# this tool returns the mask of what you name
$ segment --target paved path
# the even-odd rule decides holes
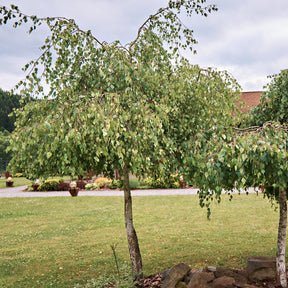
[[[20,186],[18,187],[12,187],[0,189],[0,198],[23,197],[49,197],[70,196],[70,193],[67,191],[40,192],[29,192],[25,191],[26,186]],[[189,188],[187,189],[159,189],[137,190],[132,190],[132,196],[154,196],[177,195],[196,195],[198,190],[198,189]],[[78,196],[123,196],[123,191],[113,190],[109,190],[105,191],[79,191]],[[255,190],[253,188],[249,188],[249,193],[255,193]],[[241,191],[241,193],[245,193],[245,191]],[[238,193],[236,190],[233,192]],[[225,193],[225,191],[222,192]]]

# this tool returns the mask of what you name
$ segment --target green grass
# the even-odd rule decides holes
[[[104,273],[116,273],[114,260],[110,245],[117,244],[117,255],[121,264],[129,263],[129,259],[123,214],[123,197],[50,197],[48,198],[0,198],[0,287],[53,287],[57,288],[74,287],[77,282],[81,284]],[[198,269],[207,265],[225,265],[231,267],[244,267],[248,255],[267,256],[274,256],[276,252],[278,213],[274,211],[269,202],[260,196],[252,195],[237,195],[231,203],[226,196],[220,205],[214,204],[210,222],[206,217],[206,210],[199,207],[197,196],[133,197],[134,221],[140,244],[145,275],[161,272],[179,262],[184,262]]]

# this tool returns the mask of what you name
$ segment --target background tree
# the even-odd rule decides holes
[[[133,225],[132,204],[129,179],[131,173],[139,177],[146,175],[156,175],[177,169],[184,163],[186,152],[193,148],[193,140],[202,135],[202,131],[212,126],[228,126],[233,121],[232,112],[237,110],[234,101],[238,94],[238,85],[228,74],[210,70],[205,71],[196,66],[191,65],[179,56],[179,49],[186,49],[196,42],[193,36],[193,31],[184,26],[179,17],[182,10],[189,16],[195,12],[206,16],[211,10],[216,10],[215,6],[205,6],[205,1],[169,1],[168,6],[160,9],[148,18],[138,30],[136,39],[124,46],[118,41],[108,44],[93,36],[91,31],[82,31],[73,20],[60,17],[54,18],[40,18],[23,14],[16,6],[0,7],[1,15],[0,23],[5,24],[11,19],[15,28],[30,20],[30,33],[42,24],[47,24],[51,33],[41,48],[43,53],[35,60],[26,65],[27,79],[19,83],[17,87],[22,89],[22,98],[29,99],[30,95],[42,95],[41,101],[30,102],[17,112],[16,128],[10,146],[13,156],[11,167],[22,170],[30,178],[45,177],[56,174],[81,175],[92,168],[97,172],[108,174],[115,169],[119,171],[124,183],[125,213],[125,221],[129,250],[133,272],[141,276],[142,270],[142,261],[137,236]],[[45,95],[43,85],[43,80],[49,84],[49,92]],[[220,109],[209,109],[213,105]]]
[[[235,128],[234,132],[227,130],[227,133],[220,135],[211,132],[206,142],[200,142],[197,146],[199,151],[198,158],[205,159],[206,164],[197,159],[195,151],[189,153],[194,155],[189,158],[188,170],[198,186],[200,187],[200,205],[208,207],[208,217],[210,213],[209,203],[214,197],[220,201],[223,188],[230,192],[236,189],[253,187],[255,188],[264,187],[264,195],[270,199],[275,200],[279,203],[279,209],[280,213],[279,218],[277,252],[276,258],[277,280],[282,287],[287,287],[285,256],[287,221],[287,179],[288,175],[287,152],[287,139],[288,133],[286,119],[286,104],[288,76],[286,69],[277,75],[272,76],[272,80],[259,106],[254,111],[255,115],[247,121],[259,121],[252,123],[260,124],[267,119],[280,121],[274,123],[270,121],[263,124],[263,126],[256,126],[245,128]],[[203,151],[207,154],[205,157]]]
[[[20,95],[15,95],[4,91],[0,89],[0,120],[1,118],[0,125],[0,131],[6,130],[10,132],[12,132],[14,129],[15,115],[11,115],[11,117],[8,116],[13,112],[13,109],[16,109],[20,107]]]
[[[270,76],[271,82],[263,89],[268,90],[262,93],[259,104],[248,112],[247,123],[246,125],[252,126],[255,125],[263,125],[265,122],[273,120],[274,121],[279,121],[281,124],[288,123],[288,69],[286,69],[277,74]]]

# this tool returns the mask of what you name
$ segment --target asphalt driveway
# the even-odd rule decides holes
[[[25,191],[26,186],[21,186],[17,187],[12,187],[0,189],[0,198],[23,197],[62,197],[69,196],[71,197],[69,192],[67,191],[39,192],[31,192]],[[198,190],[193,188],[189,188],[185,189],[158,189],[136,190],[131,191],[132,196],[154,196],[177,195],[196,195]],[[109,190],[105,191],[101,190],[102,191],[79,191],[78,196],[122,196],[124,195],[123,191],[115,190]],[[248,193],[256,193],[255,189],[249,188]],[[239,193],[235,189],[234,193]],[[245,193],[245,191],[241,190],[241,193]],[[225,191],[222,192],[225,193]]]

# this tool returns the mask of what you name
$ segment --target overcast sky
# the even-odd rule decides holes
[[[203,68],[212,67],[222,70],[226,70],[235,77],[244,91],[256,91],[263,90],[263,86],[269,82],[268,76],[288,68],[288,0],[207,0],[208,4],[216,4],[219,10],[206,17],[196,15],[184,20],[185,24],[194,30],[194,35],[199,42],[196,46],[197,56],[187,52],[185,56],[194,64],[198,64]],[[103,41],[111,42],[115,40],[120,40],[122,44],[126,44],[135,38],[139,26],[146,20],[148,16],[167,4],[168,0],[49,0],[0,0],[0,5],[17,4],[24,14],[42,16],[64,16],[70,18],[74,18],[82,29],[91,29],[94,35]],[[0,88],[6,90],[12,89],[16,83],[25,77],[21,69],[28,61],[36,58],[39,54],[39,48],[47,35],[47,31],[41,30],[28,36],[27,28],[13,29],[10,25],[0,27]]]

